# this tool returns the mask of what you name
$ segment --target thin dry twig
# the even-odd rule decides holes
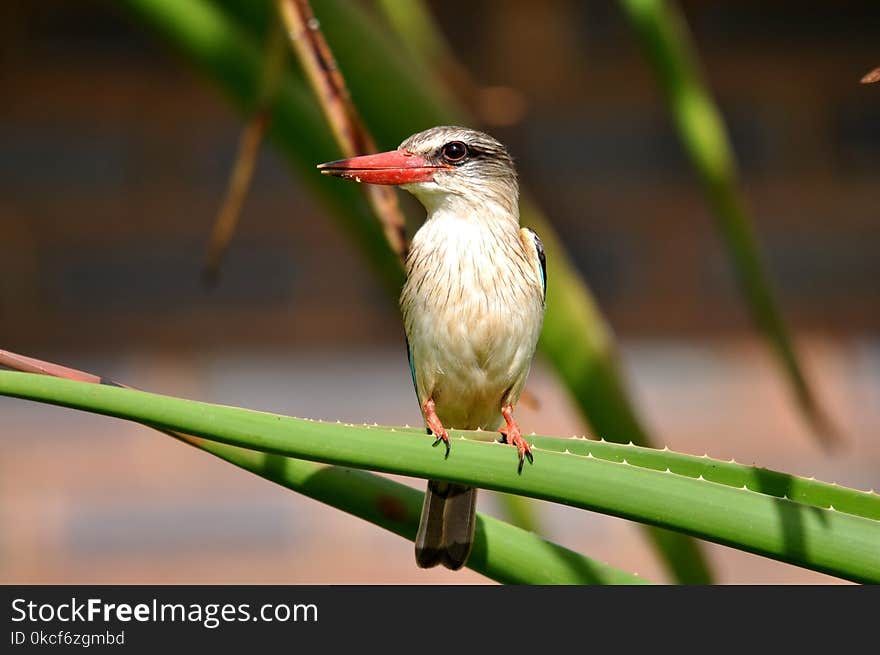
[[[862,84],[870,84],[880,82],[880,67],[878,67],[865,74],[860,80]]]
[[[21,372],[33,373],[91,383],[110,383],[101,377],[96,375],[18,354],[5,350],[0,350],[0,365]]]
[[[229,179],[225,196],[215,220],[209,240],[202,271],[202,281],[208,286],[214,286],[218,280],[221,264],[239,222],[243,205],[250,188],[260,148],[271,120],[271,105],[276,95],[285,61],[285,48],[281,31],[277,26],[270,31],[264,68],[255,111],[243,130],[239,142],[235,162]]]
[[[76,381],[114,386],[129,389],[137,388],[119,383],[108,378],[72,368],[26,356],[0,349],[0,365],[21,372],[38,374]],[[198,448],[201,438],[175,431],[144,424],[159,432]]]
[[[349,157],[376,152],[376,144],[356,110],[345,82],[308,0],[276,0],[278,9],[294,51],[319,101],[337,142],[345,157]],[[364,184],[368,199],[382,226],[390,247],[401,259],[405,258],[407,247],[404,216],[399,206],[396,193],[388,187]]]
[[[209,286],[214,286],[217,282],[223,257],[227,250],[238,224],[243,204],[249,190],[261,144],[270,120],[270,113],[266,110],[260,110],[246,125],[241,135],[235,162],[228,184],[225,197],[215,220],[206,253],[202,273],[203,282]]]

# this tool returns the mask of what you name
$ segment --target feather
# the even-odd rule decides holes
[[[521,229],[526,233],[533,243],[540,267],[543,296],[546,302],[546,287],[547,281],[546,264],[546,260],[543,242],[533,229],[526,227]]]

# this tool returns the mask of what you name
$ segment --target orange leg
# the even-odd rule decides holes
[[[502,414],[505,420],[506,425],[500,428],[499,431],[504,437],[504,442],[514,446],[517,448],[519,458],[518,473],[521,473],[524,463],[524,459],[528,459],[529,463],[533,465],[533,455],[529,444],[522,434],[513,416],[513,406],[509,404],[502,406]]]
[[[448,458],[450,450],[450,444],[447,430],[443,427],[442,423],[436,413],[434,400],[430,398],[423,404],[423,409],[427,426],[430,431],[436,438],[435,442],[431,445],[436,446],[442,441],[445,444],[446,452],[445,456]]]

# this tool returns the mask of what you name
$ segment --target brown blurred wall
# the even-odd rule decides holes
[[[105,3],[9,2],[4,10],[0,126],[0,345],[38,353],[48,348],[161,347],[238,344],[299,346],[398,342],[398,311],[365,269],[358,253],[272,152],[264,153],[219,288],[210,293],[200,288],[198,272],[208,229],[222,194],[241,123],[208,83]],[[513,150],[526,183],[552,217],[616,329],[624,335],[677,336],[751,333],[705,202],[680,147],[651,74],[615,3],[562,1],[549,2],[455,1],[431,3],[457,54],[481,85],[508,87],[525,109],[518,123],[492,128]],[[857,84],[861,75],[880,62],[880,5],[870,2],[818,3],[684,2],[709,79],[730,127],[748,198],[787,317],[797,330],[843,336],[880,330],[878,179],[880,175],[880,88]]]

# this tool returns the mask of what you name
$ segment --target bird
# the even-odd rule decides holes
[[[414,235],[405,260],[406,278],[400,297],[410,371],[428,434],[435,436],[434,446],[444,443],[446,458],[450,451],[448,429],[499,431],[501,441],[517,448],[519,474],[525,460],[534,463],[532,450],[513,415],[527,379],[542,326],[546,301],[546,260],[542,241],[532,229],[520,226],[518,181],[514,162],[506,147],[488,134],[461,126],[437,126],[407,137],[396,150],[332,161],[317,166],[321,173],[363,183],[398,186],[413,195],[426,209],[426,219]],[[473,545],[476,516],[476,488],[456,483],[429,479],[415,541],[416,564],[423,569],[440,564],[455,571],[465,564]]]

